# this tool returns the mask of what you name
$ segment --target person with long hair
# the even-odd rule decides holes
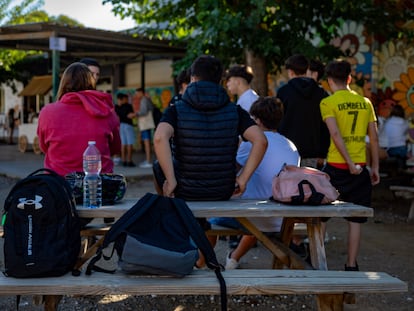
[[[78,61],[68,66],[63,73],[58,90],[56,102],[45,106],[40,112],[37,132],[41,150],[45,153],[44,166],[53,170],[63,176],[69,173],[83,171],[83,152],[88,145],[88,141],[96,141],[96,145],[101,154],[102,164],[102,173],[112,173],[114,165],[111,156],[121,152],[121,143],[119,131],[120,123],[115,111],[111,95],[106,93],[95,90],[96,82],[92,73],[86,65]]]

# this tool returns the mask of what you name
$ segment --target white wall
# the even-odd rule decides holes
[[[173,85],[173,81],[172,60],[156,60],[152,61],[145,61],[145,87],[158,86],[169,86]],[[136,88],[141,86],[141,62],[127,64],[125,70],[125,87],[132,87]]]
[[[17,94],[23,89],[23,84],[20,82],[15,82],[15,83],[17,87],[17,92],[13,94],[13,90],[10,87],[3,83],[0,86],[2,88],[4,96],[5,97],[0,100],[4,100],[4,111],[0,111],[0,113],[4,113],[7,114],[8,110],[11,108],[15,108],[16,105],[18,105],[20,110],[21,109],[22,109],[23,98],[18,96]]]

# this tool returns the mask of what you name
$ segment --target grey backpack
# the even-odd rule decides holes
[[[167,275],[177,277],[183,277],[191,273],[198,258],[198,249],[203,253],[208,267],[214,271],[220,283],[221,288],[222,310],[227,310],[226,287],[221,271],[224,267],[218,263],[215,253],[204,232],[184,200],[176,198],[170,198],[148,193],[130,209],[118,220],[114,223],[106,235],[102,245],[88,265],[86,274],[91,274],[92,270],[115,273],[117,266],[126,273]]]

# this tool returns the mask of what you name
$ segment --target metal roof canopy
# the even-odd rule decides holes
[[[89,28],[65,26],[54,23],[28,23],[30,24],[10,25],[0,27],[0,48],[7,49],[49,51],[49,37],[62,37],[66,38],[66,51],[61,52],[61,64],[65,67],[69,64],[84,57],[91,57],[96,59],[101,65],[118,64],[126,63],[142,59],[143,56],[168,58],[181,57],[185,54],[185,48],[181,47],[173,47],[169,41],[165,40],[147,39],[128,32],[129,31],[119,32],[109,31]]]
[[[142,87],[145,87],[145,59],[150,57],[153,58],[169,58],[182,57],[185,53],[185,48],[181,47],[173,47],[169,41],[144,38],[127,31],[117,32],[89,28],[59,25],[55,23],[27,23],[29,24],[9,25],[0,27],[0,48],[6,49],[23,50],[46,51],[51,53],[53,69],[52,74],[53,95],[56,96],[57,90],[59,83],[59,74],[61,66],[66,67],[70,64],[84,57],[88,57],[95,58],[101,66],[110,65],[124,64],[137,61],[141,61],[142,67]],[[50,51],[50,37],[62,38],[66,38],[66,51]]]

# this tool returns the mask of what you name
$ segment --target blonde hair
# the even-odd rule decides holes
[[[76,92],[84,90],[94,90],[96,83],[92,73],[89,69],[84,63],[76,62],[69,65],[65,70],[60,81],[59,88],[57,94],[57,99],[59,100],[65,94],[69,92]]]

